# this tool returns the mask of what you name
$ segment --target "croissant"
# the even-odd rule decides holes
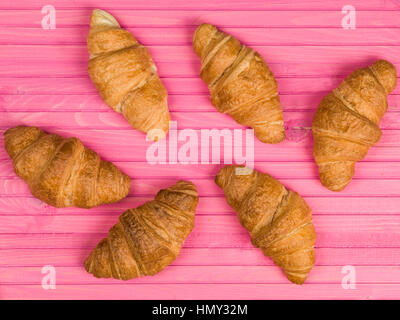
[[[378,60],[371,66],[356,70],[352,73],[334,90],[323,98],[315,114],[312,124],[314,143],[313,155],[319,168],[319,175],[322,185],[333,191],[342,191],[352,179],[356,162],[362,160],[366,155],[369,148],[378,142],[381,136],[379,125],[380,121],[387,109],[387,95],[395,89],[397,78],[396,69],[390,62],[383,60]]]
[[[156,67],[147,48],[138,43],[131,33],[121,28],[115,18],[105,11],[95,9],[92,13],[90,23],[90,29],[87,39],[87,44],[90,55],[88,70],[91,79],[105,103],[118,113],[122,113],[132,127],[147,133],[153,129],[163,130],[164,136],[169,128],[170,117],[167,102],[167,92],[158,76]],[[154,136],[154,140],[159,139]]]
[[[182,244],[193,229],[195,212],[198,201],[198,194],[195,186],[192,182],[180,181],[171,187],[159,191],[154,200],[147,202],[137,208],[128,210],[119,217],[119,222],[110,229],[107,238],[101,240],[85,261],[84,265],[87,272],[98,278],[111,278],[126,280],[141,276],[154,275],[173,262],[179,254]]]
[[[228,114],[238,123],[253,128],[257,138],[264,143],[278,143],[286,138],[283,123],[283,117],[276,80],[263,59],[258,53],[242,44],[235,38],[218,30],[215,26],[208,24],[202,24],[197,29],[193,38],[193,46],[196,53],[201,59],[201,77],[208,86],[213,104],[219,112]]]
[[[297,193],[287,189],[278,181],[267,174],[253,170],[249,172],[242,172],[249,169],[242,166],[231,165],[221,168],[215,180],[216,184],[224,190],[227,202],[237,213],[241,225],[249,231],[253,245],[261,249],[264,255],[271,257],[275,264],[282,268],[289,280],[297,284],[304,283],[315,262],[314,248],[316,236],[312,220],[311,210],[301,196]]]
[[[106,203],[112,203],[120,200],[128,195],[130,184],[130,178],[118,170],[116,166],[109,162],[101,160],[97,154],[83,145],[78,138],[70,138],[66,139],[56,134],[48,134],[37,127],[16,126],[5,131],[5,147],[14,164],[14,170],[17,175],[27,182],[31,192],[35,197],[55,207],[70,207],[91,208]]]

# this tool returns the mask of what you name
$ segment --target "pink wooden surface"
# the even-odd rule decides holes
[[[389,59],[400,71],[400,0],[373,0],[331,1],[309,0],[290,1],[222,0],[145,0],[89,0],[85,1],[55,0],[50,3],[44,0],[1,0],[0,6],[0,299],[81,299],[90,298],[113,299],[303,299],[394,299],[400,297],[400,84],[389,98],[389,110],[382,122],[383,138],[357,166],[356,174],[351,184],[341,193],[333,193],[320,186],[317,169],[312,159],[312,141],[309,130],[314,111],[321,97],[336,86],[353,68],[364,66],[378,58]],[[91,9],[96,7],[107,9],[150,50],[169,93],[169,110],[179,129],[190,128],[199,131],[205,128],[242,128],[227,116],[217,113],[209,101],[207,89],[198,76],[200,64],[191,47],[191,37],[197,25],[203,22],[213,23],[255,48],[263,55],[277,78],[283,107],[288,139],[279,145],[266,145],[255,140],[255,168],[268,172],[303,195],[312,208],[317,231],[316,264],[306,283],[301,287],[290,284],[279,269],[251,245],[249,238],[213,180],[221,165],[176,164],[152,165],[146,162],[146,149],[150,144],[142,133],[132,130],[120,116],[112,112],[101,100],[87,76],[87,53],[85,43]],[[130,196],[118,203],[87,210],[74,208],[58,209],[49,206],[32,197],[26,185],[14,174],[12,165],[3,147],[3,130],[19,124],[36,125],[66,136],[76,136],[106,159],[113,161],[133,178]],[[192,180],[197,186],[201,197],[197,212],[195,229],[185,243],[181,254],[173,264],[158,275],[124,282],[107,279],[95,279],[84,271],[82,263],[90,251],[116,221],[119,214],[152,198],[157,191],[181,178]],[[49,4],[56,8],[56,30],[45,30],[41,28],[42,7]],[[341,23],[343,6],[349,4],[356,8],[356,30],[343,30]],[[41,269],[47,264],[56,268],[56,290],[43,290]],[[354,266],[356,273],[355,289],[343,289],[343,266]]]

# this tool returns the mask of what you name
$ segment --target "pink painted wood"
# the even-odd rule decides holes
[[[334,88],[350,71],[380,58],[389,59],[400,71],[400,2],[396,0],[351,0],[356,12],[356,30],[344,30],[341,24],[343,7],[348,1],[301,0],[297,1],[214,0],[122,0],[52,1],[56,11],[56,30],[45,30],[41,27],[43,0],[2,0],[0,4],[0,195],[0,299],[77,299],[94,298],[117,299],[289,299],[400,299],[400,85],[389,98],[389,110],[382,122],[383,138],[357,166],[356,177],[342,193],[332,193],[321,186],[312,157],[312,139],[309,130],[314,112],[322,96]],[[263,55],[277,78],[283,107],[288,139],[279,145],[266,145],[255,140],[255,168],[268,172],[302,194],[312,208],[317,231],[316,264],[306,284],[300,287],[289,283],[280,270],[250,243],[249,235],[239,224],[236,217],[213,180],[221,165],[175,164],[151,165],[146,160],[146,151],[150,144],[142,133],[132,130],[126,122],[103,103],[87,76],[87,54],[85,43],[90,13],[94,7],[107,9],[151,51],[162,79],[168,90],[171,114],[180,129],[193,129],[198,133],[205,128],[242,128],[227,116],[218,113],[210,103],[207,88],[198,76],[200,64],[191,47],[191,38],[196,27],[203,22],[213,23],[255,48]],[[3,147],[3,133],[7,128],[19,124],[36,125],[65,136],[76,136],[106,159],[113,162],[133,178],[130,195],[118,203],[88,210],[75,208],[55,209],[32,197],[26,184],[14,174],[11,162]],[[185,243],[180,255],[173,264],[156,276],[132,280],[124,283],[115,280],[95,279],[84,271],[82,263],[90,251],[116,221],[119,214],[152,198],[159,189],[174,183],[178,179],[190,179],[197,185],[200,195],[195,228]],[[56,267],[56,290],[44,290],[41,284],[45,264]],[[344,266],[354,266],[356,273],[356,289],[346,289],[342,286]]]

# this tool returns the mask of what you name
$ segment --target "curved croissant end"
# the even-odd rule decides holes
[[[216,27],[210,24],[204,23],[203,23],[196,29],[193,38],[193,47],[196,54],[201,58],[205,56],[204,49],[206,48],[210,41],[212,41],[215,36],[217,35],[218,31]]]
[[[114,27],[119,28],[120,26],[116,19],[110,14],[108,12],[98,9],[94,9],[91,16],[90,21],[90,26],[91,28],[102,27]]]
[[[90,23],[90,29],[87,39],[87,44],[90,55],[88,70],[91,80],[95,85],[105,103],[115,111],[123,114],[131,126],[146,133],[156,130],[162,130],[165,136],[169,129],[170,116],[167,104],[167,92],[158,76],[156,67],[146,47],[142,46],[129,32],[121,28],[115,18],[107,12],[97,9],[92,12]],[[160,135],[148,137],[156,140]]]
[[[253,128],[258,139],[266,143],[277,143],[282,141],[285,137],[283,122],[283,115],[278,94],[277,84],[275,78],[263,59],[257,52],[243,45],[235,38],[218,30],[215,26],[208,24],[202,24],[196,30],[193,39],[194,50],[201,60],[201,77],[208,86],[211,96],[211,101],[218,111],[229,114],[237,123]]]
[[[377,78],[380,84],[385,88],[387,95],[391,93],[395,88],[397,83],[397,73],[396,69],[393,64],[385,60],[377,60],[373,65],[369,67],[374,74]]]
[[[253,245],[261,249],[265,255],[270,257],[285,273],[288,279],[294,283],[301,284],[305,281],[315,262],[315,255],[314,248],[316,236],[312,220],[311,210],[299,194],[285,188],[279,181],[264,173],[253,170],[250,174],[242,174],[237,169],[244,166],[226,166],[220,170],[215,180],[216,184],[223,189],[228,203],[237,213],[240,223],[249,231]]]
[[[130,186],[130,178],[121,172],[112,163],[101,160],[95,152],[87,148],[76,138],[65,139],[55,134],[48,134],[36,127],[19,126],[6,130],[5,135],[5,147],[14,164],[14,169],[17,175],[27,182],[32,194],[39,199],[55,207],[70,207],[91,208],[106,203],[117,202],[128,195]]]
[[[321,182],[324,186],[333,191],[342,191],[352,179],[356,162],[361,160],[366,156],[368,149],[379,141],[381,134],[379,127],[380,121],[387,109],[387,95],[395,88],[397,79],[396,70],[392,64],[384,60],[378,60],[371,66],[356,70],[351,74],[333,91],[323,98],[317,110],[313,120],[312,128],[314,139],[314,147],[313,154],[319,169],[319,174]]]
[[[119,222],[110,229],[108,236],[99,243],[86,260],[84,264],[86,271],[99,278],[111,278],[126,280],[141,276],[154,275],[173,262],[180,252],[181,246],[194,227],[194,216],[198,200],[198,194],[193,182],[179,181],[172,187],[159,191],[154,200],[145,203],[137,208],[126,211],[119,218]]]

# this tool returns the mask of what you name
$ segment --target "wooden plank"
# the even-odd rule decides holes
[[[10,112],[22,112],[28,110],[32,112],[61,111],[108,111],[110,110],[101,99],[94,91],[93,94],[69,95],[29,95],[2,95],[0,98],[0,110]],[[169,107],[170,112],[195,112],[216,112],[215,108],[210,102],[209,94],[172,94],[168,95]],[[315,110],[325,92],[320,91],[316,91],[308,94],[280,94],[280,99],[284,112],[293,111]],[[280,84],[280,91],[289,90],[293,90],[298,83],[304,81],[303,85],[299,85],[299,90],[313,90],[313,84],[319,81],[324,83],[324,78],[319,78],[314,81],[306,78],[301,79],[289,78],[282,78],[278,80]],[[396,111],[400,111],[400,94],[391,94],[388,98],[389,107],[387,112]],[[327,85],[324,89],[333,88]],[[400,90],[396,88],[396,92]]]
[[[179,176],[182,179],[214,179],[218,171],[212,165],[188,164],[184,165],[180,164],[157,164],[157,170],[154,170],[154,165],[144,162],[114,162],[115,165],[134,179],[155,179],[159,178],[168,179],[172,179]],[[270,174],[279,179],[308,179],[313,180],[318,178],[317,165],[313,162],[285,162],[256,162],[256,169]],[[354,179],[393,179],[400,180],[400,162],[393,162],[389,163],[364,161],[357,164],[357,174]],[[0,176],[5,177],[15,178],[16,176],[11,165],[11,161],[0,163]],[[11,190],[13,190],[12,184],[17,182],[7,179],[1,181],[4,189],[7,189],[7,184],[10,184]],[[15,188],[21,188],[17,184]]]
[[[195,248],[183,247],[179,256],[172,264],[172,266],[189,266],[193,265],[200,266],[240,266],[242,269],[247,266],[272,266],[274,265],[271,259],[264,256],[261,250],[254,248]],[[0,266],[5,267],[9,267],[8,271],[13,267],[41,267],[45,264],[57,267],[82,267],[83,261],[90,253],[93,248],[28,248],[24,249],[12,248],[0,250]],[[400,257],[400,248],[317,248],[316,262],[315,266],[342,266],[346,265],[359,266],[392,266],[397,265]],[[312,273],[317,276],[316,272]]]
[[[303,45],[283,47],[278,45],[267,45],[263,46],[251,46],[264,57],[267,63],[273,64],[298,63],[298,57],[301,56],[303,63],[338,63],[344,55],[346,58],[346,67],[349,71],[353,69],[354,63],[360,63],[360,56],[370,60],[378,58],[386,59],[396,64],[400,63],[400,59],[397,47],[388,45],[380,46],[373,45],[369,46],[307,46]],[[51,62],[66,63],[87,63],[88,55],[86,45],[4,45],[0,47],[0,57],[3,63],[16,60],[25,63],[32,62],[40,62],[44,64]],[[198,64],[199,60],[190,45],[175,46],[173,45],[169,46],[152,45],[147,46],[156,64],[161,62],[166,63],[171,63],[182,62],[194,64]],[[176,66],[170,65],[171,70]]]
[[[76,78],[63,79],[45,78],[36,79],[26,78],[5,78],[5,83],[0,86],[0,92],[4,92],[1,102],[1,109],[16,111],[10,107],[17,104],[33,111],[38,108],[42,108],[46,110],[65,110],[77,108],[82,111],[89,110],[105,110],[104,104],[95,88],[91,83],[88,76]],[[323,96],[339,85],[343,78],[339,77],[315,77],[311,78],[303,77],[296,78],[290,77],[277,77],[281,100],[284,108],[313,109],[317,106]],[[184,111],[216,111],[210,102],[208,89],[201,79],[197,77],[191,78],[161,78],[168,91],[171,110]],[[389,97],[389,106],[399,108],[400,88],[396,87]],[[44,91],[51,86],[51,91]],[[67,92],[63,85],[69,87]],[[42,98],[39,105],[39,98]],[[67,101],[60,99],[68,99]]]
[[[246,266],[246,271],[243,275],[243,266],[177,266],[173,265],[166,268],[157,275],[150,277],[142,277],[130,280],[124,283],[131,284],[201,284],[205,283],[214,284],[223,284],[227,283],[234,284],[288,284],[289,282],[277,266]],[[357,285],[364,284],[400,284],[400,268],[396,266],[353,266],[356,274]],[[112,285],[116,285],[121,284],[121,280],[111,279],[98,279],[87,273],[82,265],[78,267],[55,267],[56,273],[56,281],[57,285],[99,285],[103,284]],[[0,285],[20,284],[38,285],[43,275],[41,272],[42,266],[37,267],[0,267]],[[344,275],[342,271],[343,266],[315,266],[307,279],[307,284],[336,284],[341,285]]]
[[[396,197],[400,196],[400,190],[396,187],[399,181],[398,179],[354,179],[340,194],[340,196],[345,197]],[[133,178],[131,185],[131,195],[150,197],[156,194],[160,188],[165,188],[175,183],[181,178],[178,173],[175,177],[163,177],[140,179]],[[336,197],[338,194],[322,187],[318,179],[280,179],[280,181],[290,189],[300,191],[303,196],[313,196]],[[214,182],[213,179],[193,179],[192,177],[191,181],[196,184],[198,191],[201,196],[222,196],[223,192]],[[213,165],[216,174],[219,170]]]
[[[108,128],[117,129],[128,129],[132,127],[122,116],[108,108],[105,112],[87,112],[83,111],[79,112],[54,112],[0,112],[0,126],[3,130],[16,125],[34,123],[40,127],[59,127],[59,123],[63,123],[63,128],[78,128],[87,127],[93,129],[100,129],[105,130]],[[237,123],[229,116],[215,111],[208,112],[171,112],[171,118],[179,124],[179,129],[222,129],[226,128],[231,129],[244,127]],[[288,127],[299,126],[301,122],[311,125],[315,111],[287,111],[285,114],[285,120]],[[385,115],[380,124],[381,130],[400,129],[400,112],[394,111]],[[192,119],[196,119],[195,124]]]
[[[50,132],[59,134],[65,137],[77,136],[88,147],[96,151],[103,159],[111,161],[145,161],[146,157],[146,150],[150,143],[145,141],[145,135],[133,129],[111,130],[72,129],[66,130],[50,127],[42,127]],[[256,139],[254,141],[254,151],[255,161],[283,161],[287,162],[294,161],[313,161],[312,150],[313,147],[309,136],[310,132],[301,128],[308,125],[304,123],[300,122],[299,129],[295,129],[288,132],[287,139],[282,143],[275,145],[266,145]],[[400,160],[400,147],[398,143],[398,130],[385,130],[380,142],[369,150],[368,154],[364,160],[369,161],[395,162]],[[4,148],[0,146],[0,160],[10,159]],[[0,145],[4,146],[3,135],[4,130],[0,130]],[[3,162],[0,166],[7,166],[12,173],[11,163]],[[129,150],[132,149],[136,152],[120,152],[120,150]],[[38,125],[35,123],[28,123],[28,125]],[[223,159],[219,162],[223,164]],[[118,144],[114,143],[118,140]]]
[[[297,10],[304,9],[313,11],[318,9],[329,10],[339,10],[348,2],[342,1],[329,1],[321,2],[317,0],[302,0],[294,2],[289,0],[257,1],[227,0],[223,0],[216,2],[212,0],[205,0],[200,2],[193,0],[176,0],[172,1],[156,0],[149,0],[145,2],[134,2],[127,0],[120,0],[110,5],[110,2],[106,0],[77,0],[72,3],[67,0],[56,0],[56,6],[62,8],[78,8],[129,9],[134,9],[138,10],[145,9],[161,10],[178,9],[185,9],[196,10],[200,9],[215,10],[224,10],[228,11],[233,10]],[[367,2],[360,0],[353,0],[351,4],[360,10],[395,10],[399,8],[398,2],[391,0],[371,0]],[[4,8],[8,9],[15,8],[22,9],[40,8],[47,3],[42,0],[21,0],[17,2],[10,0],[4,0],[1,4],[0,8]]]
[[[41,215],[46,214],[69,215],[77,215],[81,214],[88,215],[114,214],[119,215],[128,208],[133,208],[153,199],[154,195],[142,196],[135,195],[135,190],[133,190],[132,195],[121,201],[115,204],[96,207],[89,210],[76,208],[53,208],[45,205],[31,195],[25,182],[17,178],[8,180],[0,179],[0,203],[2,210],[0,215],[7,215],[11,214],[18,215]],[[377,214],[375,208],[379,208],[379,214],[399,214],[400,197],[379,197],[369,196],[367,197],[347,196],[336,195],[334,203],[326,196],[305,196],[304,198],[313,210],[313,215],[340,214],[365,215],[370,214]],[[233,214],[231,209],[221,196],[201,196],[196,215],[207,214]]]
[[[97,299],[147,299],[152,300],[155,296],[159,299],[235,299],[268,299],[297,299],[301,300],[308,299],[397,299],[400,285],[396,284],[358,284],[355,289],[345,289],[339,284],[306,284],[298,287],[292,284],[180,284],[124,284],[102,285],[58,285],[55,290],[44,290],[41,286],[38,278],[38,284],[32,285],[3,285],[0,289],[0,299],[21,299],[28,297],[35,299]]]
[[[371,223],[370,229],[378,227],[375,224],[379,218],[378,214],[375,218],[367,219],[361,216],[350,216],[350,218],[343,218],[343,216],[317,217],[313,217],[315,221],[319,219],[320,223],[316,223],[316,227],[318,231],[317,244],[317,248],[393,248],[399,248],[398,230],[392,233],[383,231],[379,232],[371,232],[371,230],[362,230],[367,223]],[[0,233],[0,249],[8,249],[12,248],[29,249],[44,248],[42,249],[59,248],[93,249],[101,239],[105,237],[108,229],[111,225],[108,226],[103,226],[104,230],[101,234],[89,233]],[[233,234],[228,234],[220,230],[220,233],[208,232],[209,227],[205,227],[207,231],[200,234],[194,231],[188,238],[184,244],[184,248],[253,248],[249,236],[246,232],[240,225],[236,217],[232,216],[226,216],[225,219],[231,220],[232,225],[237,231]],[[322,223],[331,223],[331,232],[327,233],[322,227]],[[390,224],[399,220],[395,217],[391,216],[386,216],[386,223]],[[341,231],[342,227],[349,228],[353,228],[353,231],[345,232]],[[363,224],[363,227],[357,230],[357,224]],[[29,217],[30,221],[34,221],[32,217]],[[113,223],[118,219],[115,216]],[[354,223],[349,226],[345,223]],[[375,251],[371,249],[371,255]],[[379,227],[384,228],[381,223]],[[343,225],[337,222],[344,222]],[[50,221],[51,217],[46,217]],[[342,220],[347,219],[347,222]]]
[[[133,208],[153,199],[153,195],[141,196],[135,195],[135,192],[130,196],[116,204],[100,206],[89,210],[76,208],[55,208],[48,206],[31,196],[27,186],[22,180],[13,179],[18,181],[20,191],[12,192],[11,187],[7,185],[1,188],[0,203],[2,207],[1,215],[41,215],[46,214],[69,215],[93,215],[112,214],[119,215],[128,208]],[[340,214],[365,215],[369,214],[373,215],[378,214],[399,214],[400,197],[360,197],[352,196],[336,196],[334,204],[327,196],[305,196],[304,198],[313,210],[315,215]],[[221,196],[201,196],[197,211],[197,215],[222,214],[220,215],[233,214],[231,209]],[[379,208],[379,213],[375,212],[375,208]]]
[[[152,10],[118,9],[114,7],[110,11],[118,20],[124,28],[131,28],[146,27],[150,28],[159,27],[195,27],[204,22],[211,23],[223,28],[239,28],[243,29],[267,27],[272,28],[283,27],[291,29],[305,27],[332,28],[343,29],[341,23],[343,16],[341,10],[342,6],[337,5],[336,10],[312,10],[308,9],[287,11],[275,9],[271,11],[257,10],[250,11],[245,8],[239,11],[215,10],[178,10],[170,8],[166,10]],[[381,7],[376,10],[364,11],[357,7],[357,31],[363,28],[400,27],[400,12],[396,10],[386,11]],[[41,27],[41,21],[43,17],[39,10],[25,7],[21,10],[8,9],[0,11],[0,25],[8,28],[13,27]],[[57,32],[49,30],[48,34],[55,34],[62,28],[69,27],[88,27],[91,11],[90,9],[73,7],[65,10],[57,6],[56,19]],[[48,36],[43,32],[44,37]]]
[[[64,77],[63,82],[68,84],[72,77],[75,82],[77,77],[87,77],[87,62],[86,57],[77,61],[53,61],[46,58],[46,63],[22,57],[17,60],[11,60],[10,56],[9,58],[3,58],[0,62],[0,76],[11,78],[6,80],[1,80],[4,84],[0,86],[3,91],[6,87],[10,90],[14,89],[13,83],[17,81],[17,87],[23,84],[30,79],[12,79],[16,77],[23,78],[35,77],[40,78],[46,77],[55,78]],[[314,62],[272,63],[267,61],[270,68],[276,77],[337,77],[344,78],[353,70],[364,67],[369,64],[372,64],[374,60],[386,57],[378,54],[372,57],[362,60],[353,60],[351,63],[343,65],[338,58],[336,62]],[[200,61],[177,61],[173,62],[174,68],[171,68],[171,62],[156,62],[160,77],[199,77]],[[53,83],[50,91],[39,91],[36,93],[53,93],[53,86],[57,87],[57,82]],[[393,62],[398,71],[400,68],[400,63]],[[63,94],[69,94],[68,88],[64,88]],[[17,94],[25,94],[26,90],[19,90]],[[39,86],[43,80],[37,79]],[[21,60],[24,64],[22,69],[21,65]],[[84,88],[79,88],[82,90],[88,90]]]
[[[101,239],[105,237],[106,233],[99,234],[77,233],[53,233],[10,233],[6,234],[0,233],[0,249],[11,249],[15,248],[24,249],[51,249],[58,248],[93,249]],[[399,241],[393,238],[397,234],[388,235],[369,233],[363,234],[363,237],[358,240],[356,238],[350,239],[350,234],[343,237],[345,233],[325,235],[321,237],[323,234],[321,230],[317,228],[318,236],[317,248],[336,248],[341,251],[344,248],[365,248],[371,250],[368,254],[374,255],[375,249],[372,248],[388,248],[391,250],[399,247]],[[191,234],[184,244],[184,248],[207,248],[211,249],[216,248],[254,248],[251,243],[248,235],[236,220],[237,228],[242,229],[242,233],[236,233],[228,237],[225,233],[218,236],[209,234],[209,237],[205,234],[196,241]],[[340,230],[341,225],[336,225],[336,229]],[[359,220],[364,220],[361,216]],[[397,220],[392,217],[392,221]],[[374,223],[374,220],[368,221]]]
[[[48,242],[51,238],[53,248],[59,240],[63,241],[62,247],[74,248],[77,243],[79,248],[94,247],[106,234],[109,228],[118,221],[116,216],[77,216],[73,217],[50,215],[30,216],[18,217],[20,223],[16,225],[14,216],[0,216],[0,231],[2,241],[7,239],[8,247],[19,247],[23,244],[25,249],[33,244],[39,248],[43,236]],[[313,218],[315,227],[318,231],[317,246],[322,247],[396,247],[400,240],[400,220],[398,216],[388,215],[361,216],[353,215],[330,215],[322,216],[316,214]],[[247,231],[240,225],[235,215],[198,215],[195,222],[196,226],[185,242],[185,247],[252,247]],[[32,238],[28,234],[37,234],[35,242],[27,245],[27,240]],[[69,241],[73,237],[75,245]]]
[[[111,130],[131,129],[130,135],[142,137],[142,141],[145,140],[145,134],[132,129],[130,125],[122,115],[109,109],[103,112],[6,112],[0,112],[0,129],[4,130],[18,125],[37,126],[52,132],[63,122],[63,129],[80,129],[87,128],[101,130],[113,129]],[[246,128],[237,123],[228,115],[215,111],[211,112],[171,112],[171,117],[175,124],[179,128],[178,132],[184,129],[188,129],[195,130],[198,140],[199,147],[201,147],[201,130],[224,129],[230,129],[232,135],[234,129],[240,129],[245,130]],[[313,111],[286,111],[284,117],[288,140],[298,143],[310,142],[311,134],[310,129],[314,113]],[[381,122],[380,127],[383,132],[382,137],[378,145],[383,146],[398,146],[399,137],[395,131],[400,128],[400,121],[399,112],[393,111],[385,115]],[[151,142],[144,141],[144,147],[150,146]],[[188,139],[186,138],[179,143],[183,143]],[[245,133],[242,130],[242,137]],[[192,121],[196,118],[196,122]]]
[[[398,36],[399,28],[360,28],[356,32],[345,30],[341,28],[267,28],[261,27],[259,28],[222,28],[222,31],[231,34],[244,42],[248,45],[276,45],[285,46],[308,45],[326,45],[330,46],[345,45],[400,45],[400,40]],[[84,28],[67,28],[57,27],[56,32],[49,32],[40,28],[17,27],[15,28],[4,28],[0,36],[0,45],[4,44],[9,45],[13,44],[18,45],[57,45],[86,44],[86,39],[88,31],[88,27]],[[168,32],[164,32],[166,27],[138,27],[128,29],[143,45],[192,45],[192,39],[196,26],[185,28],[172,26],[168,28]],[[400,18],[399,14],[396,19]]]

